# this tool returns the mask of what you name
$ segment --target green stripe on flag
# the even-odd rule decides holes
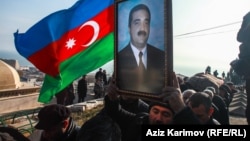
[[[91,45],[88,49],[77,54],[60,64],[60,75],[56,77],[55,78],[48,75],[45,76],[44,83],[41,89],[40,94],[38,100],[40,102],[47,103],[51,101],[55,94],[62,90],[71,83],[83,75],[87,74],[92,71],[100,67],[110,61],[114,58],[114,34],[112,33]]]

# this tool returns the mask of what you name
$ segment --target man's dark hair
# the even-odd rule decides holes
[[[121,135],[121,130],[118,124],[106,113],[105,109],[102,109],[99,113],[84,123],[79,131],[77,136],[76,141],[120,141],[122,136]]]
[[[206,111],[208,111],[212,105],[212,102],[208,94],[207,94],[203,92],[198,92],[194,94],[189,98],[189,102],[192,108],[199,107],[200,105],[204,105],[206,109]]]
[[[144,4],[140,4],[138,5],[137,5],[131,9],[130,13],[129,14],[129,21],[128,26],[130,27],[131,26],[132,18],[133,13],[139,10],[144,10],[148,12],[149,16],[149,23],[151,18],[150,10],[149,10],[148,6],[147,6]]]

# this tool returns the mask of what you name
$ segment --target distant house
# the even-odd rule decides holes
[[[10,59],[4,59],[0,58],[0,60],[1,60],[14,68],[14,69],[19,70],[20,68],[20,66],[18,60]]]

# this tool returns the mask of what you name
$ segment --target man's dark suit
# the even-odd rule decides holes
[[[161,92],[163,87],[164,87],[164,77],[165,55],[164,51],[161,50],[148,44],[147,45],[147,69],[144,78],[144,82],[139,84],[138,83],[138,67],[131,47],[130,44],[123,49],[118,53],[117,60],[117,84],[120,89],[125,90],[129,90],[136,91],[153,93],[157,94]]]

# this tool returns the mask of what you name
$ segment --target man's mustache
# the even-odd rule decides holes
[[[139,31],[138,34],[138,36],[142,35],[146,36],[148,34],[144,31]]]

